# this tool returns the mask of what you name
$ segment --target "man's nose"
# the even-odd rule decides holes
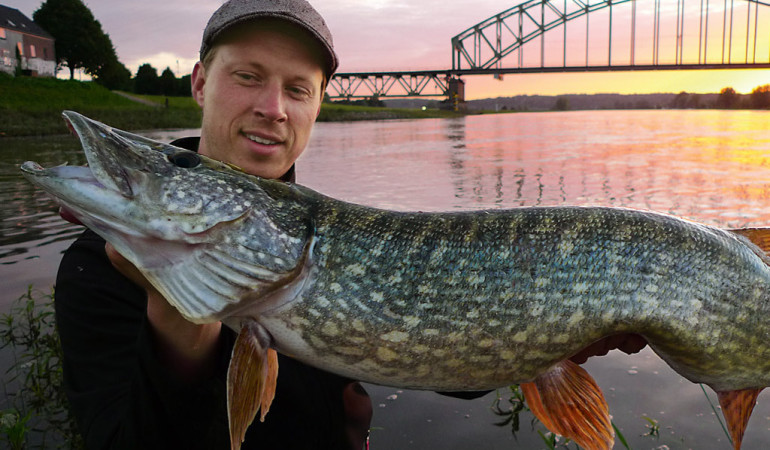
[[[254,109],[255,114],[262,117],[271,122],[280,122],[285,121],[287,117],[285,107],[284,91],[282,86],[270,83],[259,90],[259,94],[255,100]]]

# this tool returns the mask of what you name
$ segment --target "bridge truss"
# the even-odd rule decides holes
[[[689,68],[713,68],[718,65],[741,65],[770,64],[770,49],[765,38],[759,41],[760,35],[770,37],[770,8],[770,4],[758,0],[579,0],[529,0],[481,22],[452,38],[453,70],[480,70],[532,68],[558,67],[576,69],[582,67],[610,70],[617,66],[622,70],[638,65],[647,68],[670,66]],[[526,57],[524,46],[530,42],[536,53],[534,60]],[[561,28],[561,33],[551,33],[549,40],[546,33]],[[760,43],[766,51],[760,55],[757,48]],[[602,52],[599,47],[606,44],[606,51]],[[618,18],[617,9],[624,9]],[[546,57],[547,46],[551,57]],[[581,47],[584,52],[576,52]]]
[[[453,77],[452,71],[446,70],[442,71],[387,72],[355,73],[341,73],[335,74],[330,81],[327,90],[332,98],[338,99],[343,98],[348,100],[353,99],[389,97],[446,97]]]
[[[328,93],[332,99],[350,99],[374,97],[424,97],[463,98],[462,76],[489,74],[499,77],[512,73],[709,69],[770,68],[770,3],[764,0],[529,0],[486,19],[452,38],[452,68],[448,70],[409,72],[337,73],[330,81]]]

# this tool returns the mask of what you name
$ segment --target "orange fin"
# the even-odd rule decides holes
[[[272,349],[267,349],[267,377],[265,381],[265,385],[260,402],[260,421],[263,422],[269,410],[275,395],[278,372],[278,356],[276,351]]]
[[[770,253],[770,228],[746,228],[742,229],[732,229],[728,231],[742,236],[746,238],[766,253]]]
[[[253,421],[259,409],[263,408],[262,419],[266,413],[265,409],[269,409],[275,390],[275,380],[270,380],[269,370],[274,371],[277,378],[277,358],[272,364],[269,348],[269,337],[263,329],[254,321],[248,321],[243,324],[234,346],[228,371],[227,390],[228,417],[230,430],[231,450],[239,450],[245,438],[246,430]]]
[[[550,431],[570,439],[586,450],[609,450],[613,447],[615,433],[610,419],[608,406],[600,389],[591,376],[584,369],[567,359],[549,371],[537,377],[534,382],[521,385],[527,403],[533,413]]]
[[[718,398],[733,441],[734,450],[740,450],[744,433],[758,396],[762,388],[752,389],[717,392]]]

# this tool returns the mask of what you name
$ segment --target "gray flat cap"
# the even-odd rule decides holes
[[[269,18],[282,19],[297,25],[307,30],[321,45],[327,52],[326,56],[327,66],[325,70],[327,76],[331,77],[338,67],[338,59],[333,47],[333,41],[331,33],[321,15],[306,0],[229,0],[216,10],[210,19],[204,31],[200,52],[201,60],[211,48],[215,40],[223,31],[232,26],[252,19]]]

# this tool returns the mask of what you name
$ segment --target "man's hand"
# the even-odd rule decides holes
[[[367,443],[373,413],[371,400],[368,394],[361,384],[357,382],[351,382],[345,386],[342,393],[343,397],[343,405],[345,417],[345,428],[351,450],[359,450],[363,448],[368,448]]]
[[[610,336],[602,339],[588,346],[570,358],[575,363],[580,364],[585,363],[590,356],[601,356],[605,355],[611,350],[618,349],[628,354],[636,353],[642,350],[647,344],[646,340],[641,335],[628,333]]]
[[[214,362],[218,356],[219,340],[222,324],[218,322],[199,325],[189,322],[172,306],[161,295],[134,265],[117,252],[111,244],[107,243],[105,249],[108,257],[115,268],[133,282],[147,292],[147,316],[156,338],[158,356],[170,370],[175,371],[183,380],[192,381],[207,377],[213,370]]]

